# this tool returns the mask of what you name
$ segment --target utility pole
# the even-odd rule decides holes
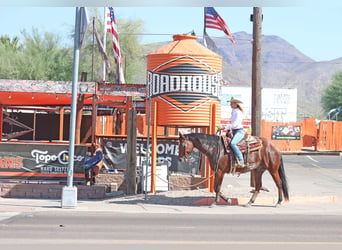
[[[252,66],[252,98],[251,102],[252,116],[252,135],[262,137],[261,122],[261,52],[262,20],[262,11],[261,7],[253,7],[253,14],[251,18],[253,22],[253,43]]]
[[[262,39],[261,41],[262,31],[262,11],[261,7],[253,7],[253,15],[251,16],[251,20],[253,23],[253,41],[252,64],[252,97],[251,103],[252,115],[251,119],[252,127],[252,135],[260,137],[262,136],[261,121],[261,47]],[[255,182],[253,172],[251,172],[250,185],[251,187],[255,187]]]

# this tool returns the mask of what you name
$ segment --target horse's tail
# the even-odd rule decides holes
[[[285,200],[288,201],[289,199],[288,187],[285,173],[283,161],[283,159],[281,156],[281,160],[278,172],[281,180],[282,182],[282,188]]]

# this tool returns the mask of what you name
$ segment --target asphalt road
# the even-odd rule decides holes
[[[180,214],[135,214],[119,213],[69,212],[51,212],[25,213],[1,222],[0,231],[0,243],[1,249],[18,249],[22,246],[26,249],[97,249],[212,249],[225,249],[233,247],[246,247],[256,249],[323,249],[342,249],[342,215],[327,216],[305,215],[281,215],[277,214],[261,215],[214,215],[206,214],[202,215]]]
[[[287,178],[291,202],[295,203],[297,198],[304,200],[312,197],[316,199],[312,202],[319,202],[318,197],[322,198],[330,196],[342,197],[342,157],[338,155],[283,155],[285,173]],[[246,174],[238,176],[226,175],[223,181],[222,188],[223,192],[229,196],[250,197],[251,195],[246,196],[246,195],[251,183],[249,174]],[[277,189],[269,173],[266,171],[263,175],[263,186],[270,190],[270,193],[261,192],[256,201],[263,197],[277,197]]]
[[[151,197],[151,203],[145,203],[138,197],[132,199],[119,198],[96,202],[80,201],[76,210],[59,208],[60,201],[5,199],[1,201],[1,209],[3,216],[0,220],[0,248],[8,250],[22,248],[26,250],[84,249],[159,249],[164,250],[197,249],[270,249],[274,250],[291,249],[342,249],[342,207],[340,201],[321,200],[325,197],[342,197],[342,171],[341,156],[307,155],[284,155],[285,171],[287,175],[290,189],[290,202],[279,208],[274,208],[268,198],[276,199],[276,190],[270,176],[265,173],[263,182],[270,191],[260,193],[260,201],[264,199],[267,205],[258,203],[247,209],[242,206],[218,206],[214,208],[192,206],[191,204],[177,205],[168,204],[174,200],[182,200],[182,197],[167,198],[160,194]],[[223,190],[231,197],[250,197],[249,174],[239,176],[225,176]],[[155,203],[160,197],[164,200]]]
[[[284,162],[288,164],[298,164],[302,166],[303,167],[310,168],[312,167],[321,168],[333,170],[340,170],[340,174],[342,174],[342,157],[338,155],[322,155],[316,154],[318,155],[283,155]]]

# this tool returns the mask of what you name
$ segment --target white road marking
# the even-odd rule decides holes
[[[307,155],[306,157],[315,162],[320,162],[316,160],[311,157],[312,156]]]
[[[18,212],[0,212],[0,221],[2,221],[10,218],[19,214],[21,213]]]
[[[91,245],[104,245],[108,244],[113,245],[113,244],[128,245],[168,245],[222,245],[226,246],[231,245],[259,245],[263,246],[272,245],[305,246],[305,245],[338,246],[342,246],[342,242],[321,242],[317,241],[307,242],[281,241],[277,242],[267,241],[226,241],[222,240],[220,241],[182,240],[128,240],[106,239],[82,239],[82,243],[79,239],[58,239],[58,241],[54,242],[54,245],[74,244]],[[51,244],[51,239],[32,239],[28,238],[26,239],[22,238],[20,239],[1,239],[1,244],[5,244],[18,245],[25,244],[29,245],[36,244]]]

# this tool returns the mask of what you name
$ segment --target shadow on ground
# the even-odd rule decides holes
[[[122,195],[111,199],[109,203],[118,204],[143,204],[166,205],[189,206],[193,205],[196,201],[204,199],[211,199],[215,197],[214,194],[210,194],[206,195],[203,194],[198,196],[169,196],[163,193],[158,193],[154,194],[148,194],[145,198],[145,194],[131,195],[133,196],[126,195]]]

